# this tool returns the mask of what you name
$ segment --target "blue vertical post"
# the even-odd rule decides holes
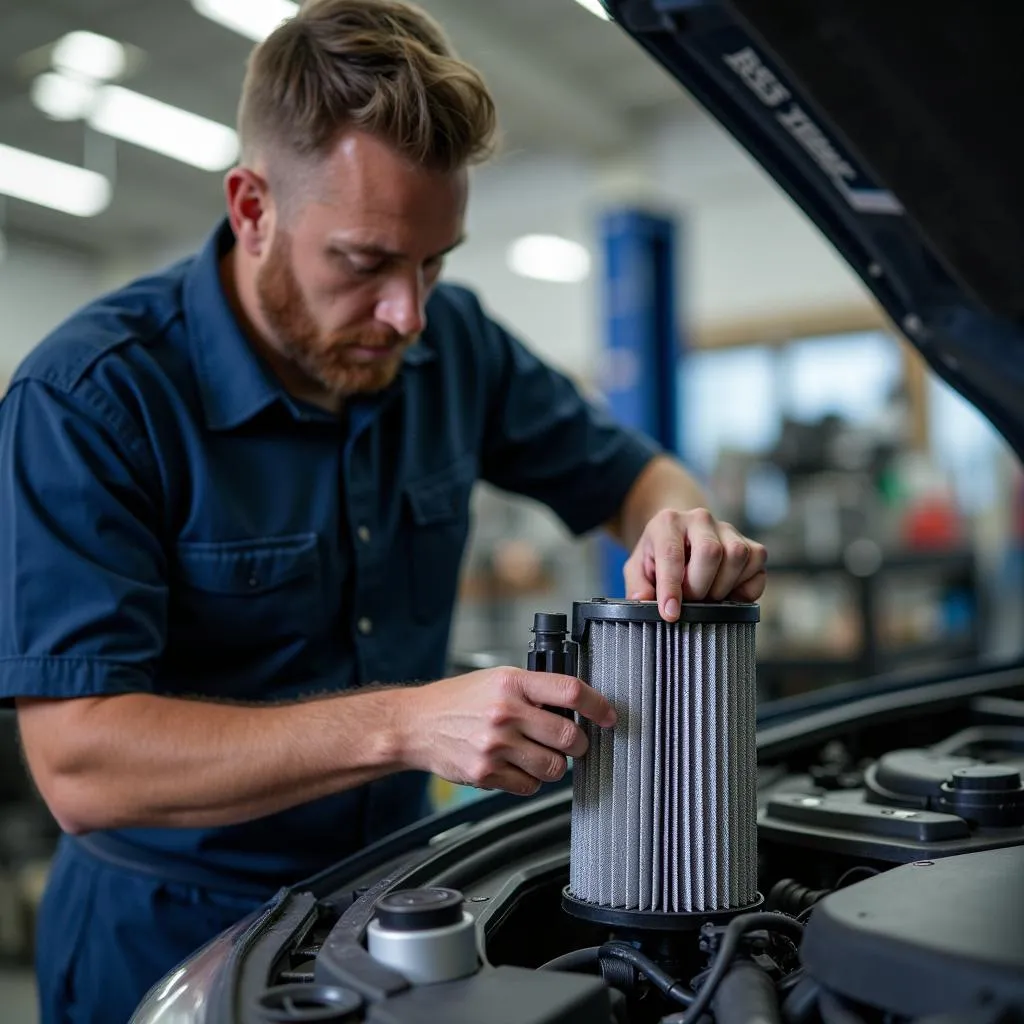
[[[612,416],[622,424],[643,431],[669,451],[678,452],[681,446],[678,389],[679,362],[684,349],[684,334],[678,313],[681,304],[677,292],[680,282],[677,258],[679,229],[676,221],[641,210],[621,209],[608,212],[601,221],[604,256],[605,367],[603,389]],[[622,569],[628,554],[621,546],[610,540],[603,541],[603,576],[606,596],[621,596],[623,589]]]

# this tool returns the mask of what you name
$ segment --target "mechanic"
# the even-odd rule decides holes
[[[614,710],[580,680],[503,667],[444,679],[445,655],[473,484],[478,478],[547,503],[577,535],[604,525],[632,551],[625,573],[628,595],[658,600],[664,618],[674,620],[682,599],[757,600],[765,586],[765,550],[713,516],[692,476],[648,441],[616,426],[487,314],[470,291],[437,283],[446,254],[462,241],[469,169],[494,150],[495,106],[478,73],[455,57],[434,22],[400,0],[315,0],[254,50],[239,105],[241,160],[225,177],[227,216],[197,255],[95,302],[61,325],[27,357],[0,407],[0,496],[7,525],[0,540],[0,697],[16,706],[24,751],[36,783],[63,832],[40,913],[37,964],[43,1022],[124,1022],[148,988],[180,961],[275,893],[424,814],[427,775],[528,796],[587,748],[581,729],[542,706],[568,708],[603,727],[614,726]]]

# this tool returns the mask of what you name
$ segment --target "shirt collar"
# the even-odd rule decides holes
[[[260,358],[244,335],[231,309],[221,286],[219,265],[221,259],[236,242],[227,218],[219,223],[191,263],[184,283],[184,303],[194,362],[206,423],[210,430],[227,430],[243,424],[277,400],[296,413],[298,406],[265,362]],[[403,362],[410,367],[436,359],[436,352],[428,340],[429,329],[421,341],[407,350]]]

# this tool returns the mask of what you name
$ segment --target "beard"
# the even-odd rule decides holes
[[[256,289],[260,309],[280,351],[308,378],[330,393],[341,396],[382,391],[396,378],[405,350],[416,340],[384,326],[368,325],[362,328],[329,333],[322,331],[310,311],[293,269],[289,242],[280,233],[275,239],[266,260],[257,272]],[[366,349],[375,350],[373,355],[360,351]]]

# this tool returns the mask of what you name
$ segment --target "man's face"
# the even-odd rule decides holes
[[[334,396],[376,391],[388,386],[398,372],[403,354],[425,328],[425,304],[441,272],[445,254],[461,242],[467,194],[467,176],[464,171],[442,174],[414,167],[380,141],[365,133],[348,132],[301,186],[300,198],[284,215],[279,206],[274,229],[256,277],[257,296],[273,348],[314,385]]]

